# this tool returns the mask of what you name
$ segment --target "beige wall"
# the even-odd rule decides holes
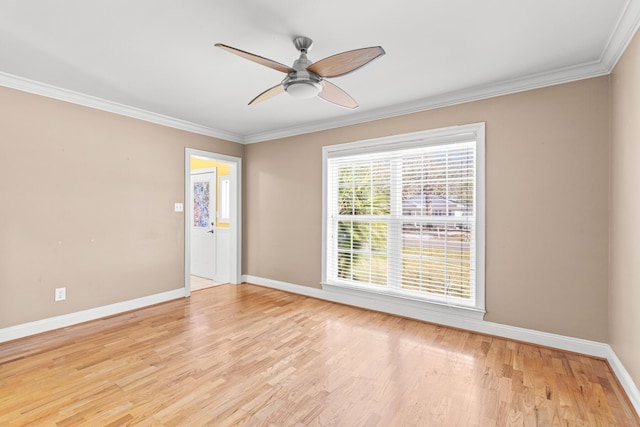
[[[358,125],[246,146],[244,273],[319,288],[321,270],[321,147],[326,145],[467,123],[486,121],[486,191],[487,197],[486,248],[486,320],[596,341],[607,341],[609,123],[608,76],[592,79]]]
[[[611,160],[610,279],[609,302],[609,339],[611,345],[636,384],[640,384],[640,227],[640,215],[640,35],[636,36],[617,65],[611,77]]]
[[[183,214],[173,212],[173,203],[183,201],[184,185],[184,148],[188,147],[242,157],[244,146],[55,100],[0,87],[0,267],[0,328],[114,303],[180,288],[184,285],[183,272],[184,233]],[[54,287],[67,287],[67,301],[53,303]]]
[[[487,320],[598,341],[607,341],[608,179],[609,77],[603,77],[301,136],[244,146],[0,87],[0,219],[0,328],[179,288],[183,280],[183,217],[173,211],[173,202],[183,200],[184,148],[189,147],[244,157],[243,273],[319,288],[321,261],[321,146],[452,125],[483,121],[487,122]],[[67,286],[68,301],[53,303],[53,288]]]

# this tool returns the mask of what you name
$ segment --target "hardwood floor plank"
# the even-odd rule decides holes
[[[590,357],[435,325],[246,284],[238,286],[224,285],[198,291],[190,297],[0,345],[0,426],[140,425],[145,426],[422,426],[639,426],[639,420],[607,363]]]

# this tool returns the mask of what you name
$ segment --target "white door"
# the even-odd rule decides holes
[[[213,280],[215,275],[216,263],[216,168],[209,168],[201,172],[196,170],[191,175],[191,274],[197,276]]]

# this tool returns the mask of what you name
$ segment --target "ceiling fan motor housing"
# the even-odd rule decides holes
[[[307,58],[305,51],[301,52],[300,58],[295,61],[292,67],[295,71],[288,74],[282,82],[285,91],[292,96],[299,98],[310,98],[319,94],[322,89],[322,78],[316,74],[308,71],[305,69],[313,63]]]

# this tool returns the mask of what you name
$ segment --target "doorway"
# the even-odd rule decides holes
[[[223,283],[240,284],[241,226],[240,222],[241,202],[240,190],[241,158],[187,148],[185,153],[185,289],[188,296],[192,290]]]

